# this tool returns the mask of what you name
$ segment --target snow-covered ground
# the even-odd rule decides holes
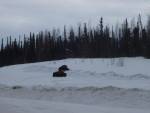
[[[123,58],[101,59],[70,59],[44,62],[19,65],[16,65],[0,68],[0,113],[50,113],[108,113],[150,113],[150,60],[140,57],[135,58]],[[68,76],[64,78],[53,78],[52,73],[57,70],[59,66],[64,65],[65,63],[71,69],[67,73]]]

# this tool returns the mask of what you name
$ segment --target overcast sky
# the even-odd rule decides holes
[[[119,22],[123,21],[126,17],[129,18],[137,17],[139,13],[141,14],[144,22],[145,22],[147,15],[150,14],[150,4],[150,0],[0,0],[0,35],[4,37],[10,35],[15,36],[19,36],[19,34],[27,34],[31,31],[32,32],[36,32],[47,29],[50,30],[53,28],[62,28],[65,24],[68,27],[72,26],[70,25],[76,26],[79,22],[84,23],[84,22],[88,22],[93,25],[95,25],[99,20],[101,16],[103,16],[105,23],[110,25]]]

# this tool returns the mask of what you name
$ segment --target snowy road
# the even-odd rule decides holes
[[[0,98],[0,113],[149,113],[149,109],[141,109],[135,108],[137,109],[131,108],[121,108],[101,106],[83,105],[79,104],[63,103],[51,102],[47,101],[31,100],[16,99],[4,98]]]

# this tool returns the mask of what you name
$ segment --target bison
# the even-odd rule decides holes
[[[53,77],[66,77],[68,75],[63,71],[68,71],[70,69],[66,66],[68,65],[62,65],[62,66],[58,68],[58,71],[53,73]]]

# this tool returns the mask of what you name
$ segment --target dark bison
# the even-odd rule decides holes
[[[66,66],[68,65],[62,65],[62,66],[58,68],[58,71],[53,73],[53,77],[66,77],[68,75],[63,71],[66,71],[70,69]]]

